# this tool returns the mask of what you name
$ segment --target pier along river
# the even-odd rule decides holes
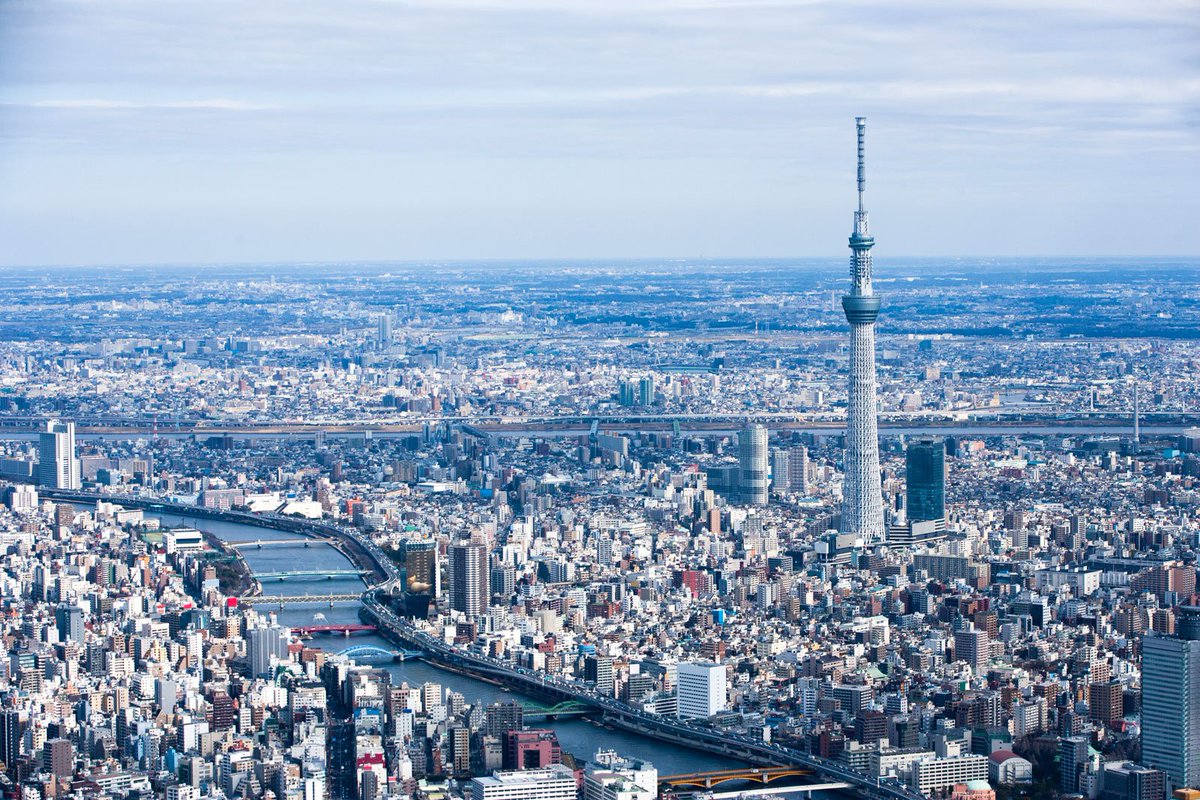
[[[193,527],[231,544],[267,539],[295,539],[295,544],[245,548],[240,552],[252,573],[275,573],[293,571],[354,569],[348,558],[329,544],[292,533],[236,523],[149,512],[145,516],[159,519],[164,527]],[[662,775],[687,773],[740,766],[741,762],[635,734],[600,727],[585,718],[531,723],[555,730],[563,750],[582,760],[591,760],[597,749],[608,749],[651,761]],[[391,673],[394,684],[420,685],[432,681],[462,694],[468,703],[488,703],[528,699],[487,682],[436,667],[421,661],[378,664]],[[275,614],[280,623],[290,627],[359,622],[357,602],[287,605],[282,608],[261,600],[254,608],[261,614]],[[320,595],[360,593],[366,586],[360,578],[337,577],[305,579],[291,578],[285,581],[262,580],[262,595]],[[395,644],[375,634],[316,634],[308,644],[335,653],[352,646],[369,645],[395,650]]]

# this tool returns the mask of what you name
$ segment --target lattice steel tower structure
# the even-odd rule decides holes
[[[865,117],[857,117],[856,121],[858,152],[857,167],[858,207],[854,219],[854,229],[848,243],[852,251],[850,292],[842,298],[843,308],[851,329],[850,364],[844,486],[841,533],[859,535],[868,543],[880,542],[885,536],[879,454],[875,349],[875,325],[880,309],[880,299],[873,292],[871,250],[874,241],[869,232],[868,216],[864,206],[865,171]]]

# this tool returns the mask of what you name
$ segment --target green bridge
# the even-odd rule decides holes
[[[525,719],[537,718],[550,719],[555,719],[567,717],[580,717],[596,712],[595,708],[584,703],[572,700],[561,702],[550,707],[546,707],[533,702],[526,701],[521,703]]]

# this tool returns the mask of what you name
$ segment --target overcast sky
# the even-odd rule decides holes
[[[946,0],[857,2],[693,0],[326,0],[0,0],[0,264],[392,260],[465,258],[845,255],[854,202],[854,115],[868,116],[868,198],[877,256],[1043,254],[1119,255],[1200,253],[1200,0]]]

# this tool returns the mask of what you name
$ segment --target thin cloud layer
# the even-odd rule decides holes
[[[772,256],[839,254],[848,218],[854,114],[870,117],[870,197],[881,254],[1195,253],[1197,140],[1199,4],[1191,2],[812,2],[462,0],[309,2],[0,0],[0,262],[5,263],[661,255]]]

